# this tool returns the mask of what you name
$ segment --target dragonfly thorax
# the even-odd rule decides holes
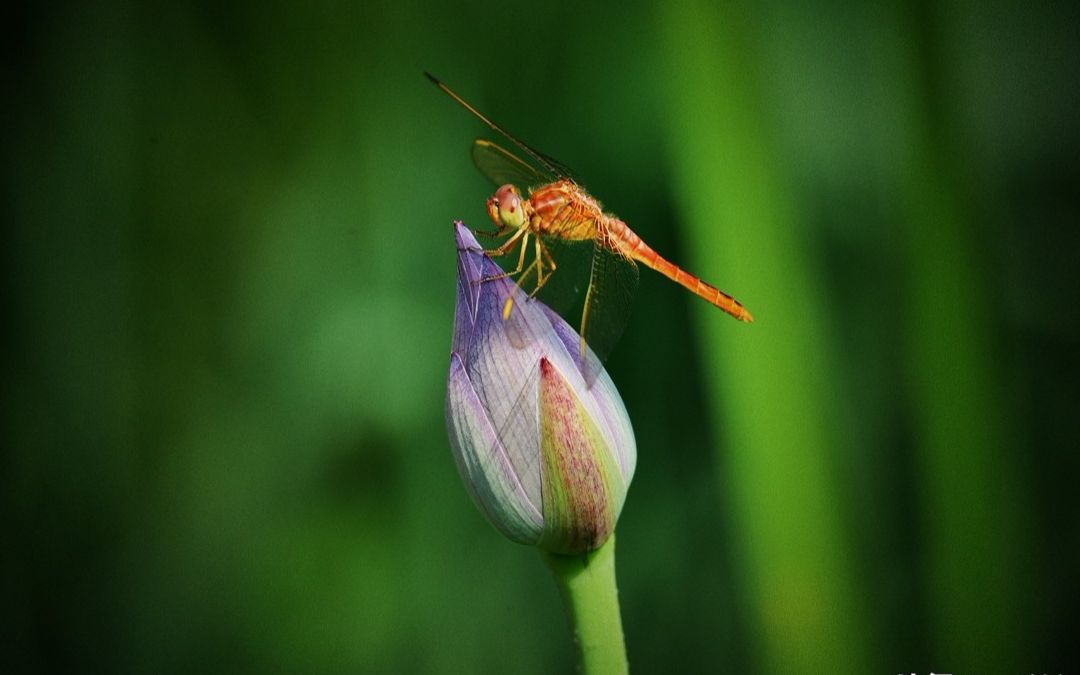
[[[500,230],[507,228],[518,229],[528,221],[528,215],[526,211],[526,204],[517,188],[511,184],[507,184],[500,187],[492,197],[488,199],[487,204],[489,216]]]

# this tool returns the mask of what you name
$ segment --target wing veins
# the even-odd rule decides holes
[[[495,131],[503,136],[535,160],[553,175],[561,178],[565,178],[573,181],[572,173],[564,164],[537,150],[512,135],[487,117],[462,98],[445,84],[429,73],[425,71],[425,76],[434,83],[437,87]]]

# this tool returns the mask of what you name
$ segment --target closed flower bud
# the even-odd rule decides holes
[[[579,335],[549,307],[528,297],[484,254],[469,229],[457,222],[458,273],[455,321],[446,403],[446,421],[455,461],[467,489],[479,509],[498,530],[514,541],[535,545],[551,553],[574,554],[596,549],[612,534],[636,465],[636,447],[632,428],[620,395],[590,350],[582,361]]]

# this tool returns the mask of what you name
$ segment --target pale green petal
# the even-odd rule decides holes
[[[541,474],[543,490],[544,532],[540,545],[549,552],[571,554],[592,550],[602,545],[612,533],[627,488],[612,450],[596,421],[562,373],[548,359],[540,359]]]

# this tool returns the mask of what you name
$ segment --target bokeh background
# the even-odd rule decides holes
[[[1074,666],[1080,534],[1077,491],[1080,433],[1078,6],[1014,1],[729,3],[663,3],[226,3],[101,2],[22,6],[6,16],[4,50],[3,411],[0,669],[6,672],[569,672],[575,656],[553,583],[535,551],[503,541],[472,506],[453,467],[442,414],[456,275],[451,219],[483,227],[489,187],[469,163],[468,146],[484,129],[421,76],[429,69],[518,135],[573,167],[594,193],[664,254],[745,301],[758,321],[742,326],[653,273],[644,271],[632,320],[609,365],[636,426],[640,462],[618,530],[618,572],[629,657],[636,672],[1063,672]]]

